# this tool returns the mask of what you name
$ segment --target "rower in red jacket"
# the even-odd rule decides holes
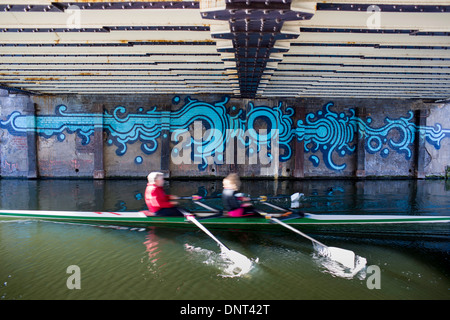
[[[145,201],[148,207],[149,211],[148,215],[155,216],[184,216],[182,212],[175,206],[178,204],[175,200],[179,198],[171,195],[166,195],[163,189],[164,181],[163,173],[159,172],[153,172],[148,175],[148,182],[147,187],[145,193]]]

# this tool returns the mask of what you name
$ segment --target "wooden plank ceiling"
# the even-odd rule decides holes
[[[0,88],[25,91],[37,94],[198,94],[217,93],[247,98],[270,97],[333,97],[446,99],[450,98],[450,1],[414,1],[408,0],[374,1],[363,0],[355,1],[249,0],[153,1],[103,1],[0,0]]]

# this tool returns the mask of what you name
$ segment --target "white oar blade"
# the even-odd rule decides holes
[[[313,255],[313,258],[318,265],[322,268],[323,272],[331,274],[334,276],[347,279],[352,279],[356,277],[363,280],[365,277],[365,269],[367,262],[365,258],[355,255],[352,251],[333,247],[324,247],[314,244],[317,253]]]
[[[345,267],[351,269],[355,269],[355,253],[352,251],[340,248],[335,247],[331,247],[314,244],[314,247],[320,256],[326,257],[331,260],[335,261],[339,263]]]
[[[233,250],[228,249],[224,247],[221,247],[221,254],[231,262],[226,271],[229,275],[233,277],[240,276],[246,274],[251,270],[253,266],[253,262],[248,258],[242,254]]]
[[[329,257],[331,259],[340,263],[344,266],[350,269],[354,269],[355,267],[355,253],[352,251],[340,248],[334,247],[328,247]]]
[[[292,194],[290,198],[291,200],[291,208],[299,208],[300,206],[300,199],[305,195],[302,193],[297,193],[299,192]]]

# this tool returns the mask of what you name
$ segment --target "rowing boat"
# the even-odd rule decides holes
[[[428,235],[443,237],[450,237],[450,216],[437,216],[389,215],[352,215],[312,214],[306,213],[303,217],[295,213],[283,218],[284,222],[300,230],[313,232],[343,235],[358,234],[365,237],[391,235],[408,235],[414,237]],[[30,220],[34,219],[60,222],[137,227],[161,226],[174,227],[196,227],[184,217],[169,217],[147,216],[144,211],[128,212],[93,212],[69,211],[22,210],[0,210],[0,220],[14,220],[21,219]],[[245,229],[269,229],[274,230],[281,228],[264,217],[225,217],[213,212],[207,213],[203,212],[195,215],[201,220],[202,224],[210,228]]]

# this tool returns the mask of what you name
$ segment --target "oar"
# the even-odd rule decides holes
[[[340,263],[345,266],[354,270],[355,266],[355,254],[353,251],[345,249],[334,247],[329,247],[325,245],[317,240],[309,236],[272,216],[260,212],[260,214],[265,215],[267,219],[269,219],[290,230],[306,238],[314,243],[318,244],[320,248],[319,253],[320,254]],[[286,212],[290,212],[282,207],[279,207],[269,203],[262,202],[267,205]]]
[[[251,266],[251,261],[245,256],[229,248],[218,239],[203,225],[191,214],[188,213],[183,210],[179,210],[184,214],[188,221],[192,222],[216,242],[220,247],[222,252],[233,262],[238,265],[241,270],[249,270]]]
[[[185,214],[186,219],[192,222],[209,236],[215,241],[219,244],[220,247],[225,249],[227,251],[232,251],[228,247],[219,240],[204,226],[192,215],[190,214]]]
[[[208,210],[209,210],[216,213],[216,214],[221,212],[219,209],[215,208],[214,208],[199,201],[199,200],[204,199],[203,197],[196,195],[192,195],[194,196],[179,197],[179,199],[184,200],[191,200],[196,204],[205,208]]]
[[[217,197],[204,197],[197,195],[194,195],[190,196],[184,196],[178,197],[178,200],[192,200],[197,201],[202,199],[215,198],[219,198]]]
[[[291,200],[291,208],[298,208],[300,199],[305,195],[302,193],[297,192],[289,196],[265,196],[263,195],[256,198],[251,198],[251,200],[256,201],[265,202],[270,199],[281,199],[290,198]]]
[[[282,199],[291,198],[291,201],[297,201],[304,195],[301,193],[296,193],[290,196],[289,195],[269,196],[262,195],[257,197],[250,198],[251,201],[265,201],[275,199]],[[204,199],[220,199],[221,197],[220,195],[216,196],[205,196],[194,195],[190,196],[184,196],[178,197],[178,200],[192,200],[196,201]]]
[[[213,212],[219,213],[221,211],[217,209],[205,204],[198,201],[196,201],[194,200],[193,202],[198,205],[203,207]]]
[[[253,201],[263,201],[279,199],[284,199],[289,198],[292,196],[285,195],[273,196],[269,196],[261,195],[257,197],[255,197],[249,198]]]
[[[329,247],[325,245],[317,240],[309,236],[287,224],[273,217],[270,217],[270,220],[275,222],[288,229],[308,239],[314,243],[319,244],[320,248],[319,252],[320,254],[340,263],[345,266],[351,269],[355,269],[355,254],[353,251],[345,249],[334,247]]]

